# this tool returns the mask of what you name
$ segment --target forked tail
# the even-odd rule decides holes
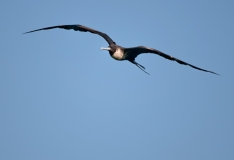
[[[151,75],[149,73],[145,71],[145,67],[134,61],[129,61],[134,64],[144,72],[149,75]]]

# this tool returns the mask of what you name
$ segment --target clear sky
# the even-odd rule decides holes
[[[84,160],[203,160],[234,160],[234,40],[234,0],[228,0],[140,0],[136,1],[116,0],[85,1],[75,0],[60,1],[56,0],[44,0],[36,1],[22,0],[18,1],[0,0],[0,17],[1,21],[0,42],[0,160],[71,160],[75,159]],[[144,66],[151,75],[146,74],[132,64],[126,61],[116,61],[110,57],[107,51],[101,51],[100,48],[109,46],[102,37],[88,33],[79,32],[57,29],[26,34],[22,33],[39,28],[62,24],[81,24],[106,33],[118,44],[125,47],[130,47],[142,45],[158,49],[170,55],[197,66],[220,74],[220,76],[200,71],[177,63],[152,54],[146,54],[138,56],[136,61]]]

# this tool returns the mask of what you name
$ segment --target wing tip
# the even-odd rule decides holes
[[[30,33],[42,30],[44,29],[36,29],[38,30],[34,30],[23,33],[24,34]]]
[[[31,33],[29,32],[31,31],[22,33],[23,34]]]
[[[210,71],[209,72],[219,76],[222,76],[220,74]]]

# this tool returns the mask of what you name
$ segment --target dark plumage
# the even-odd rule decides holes
[[[24,33],[24,34],[42,30],[47,30],[57,28],[65,29],[69,30],[72,29],[76,31],[86,32],[90,32],[94,34],[97,34],[101,36],[108,42],[109,46],[106,48],[102,48],[100,49],[107,50],[108,50],[111,57],[117,60],[127,60],[134,64],[138,67],[143,71],[148,74],[145,70],[145,67],[136,62],[135,59],[139,54],[146,53],[151,53],[156,54],[165,58],[169,60],[172,60],[177,62],[180,64],[187,65],[193,68],[206,72],[209,72],[218,75],[217,73],[200,68],[190,64],[178,59],[164,53],[158,50],[151,48],[150,48],[143,46],[134,47],[130,48],[126,48],[119,46],[106,34],[96,30],[89,28],[85,26],[79,25],[58,25],[60,26],[55,26],[44,28],[39,29],[31,31]]]

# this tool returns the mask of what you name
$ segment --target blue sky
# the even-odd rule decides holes
[[[233,126],[234,118],[234,72],[233,15],[234,1],[228,0],[204,0],[190,1],[184,0],[174,1],[170,0],[126,1],[90,1],[68,0],[64,1],[46,0],[36,1],[23,0],[14,2],[2,0],[0,7],[1,28],[0,33],[0,129],[0,159],[5,160],[52,160],[74,159],[91,160],[123,160],[127,159],[142,160],[189,160],[207,159],[218,160],[222,159],[229,160],[234,159],[234,130]],[[119,62],[112,59],[106,51],[100,51],[101,47],[109,46],[103,38],[93,34],[57,29],[22,35],[27,31],[61,24],[81,24],[106,33],[118,44],[125,47],[130,47],[142,45],[155,48],[184,61],[205,69],[219,73],[221,76],[199,71],[152,54],[146,54],[138,56],[136,61],[144,66],[151,75],[147,75],[132,64],[126,61]]]

